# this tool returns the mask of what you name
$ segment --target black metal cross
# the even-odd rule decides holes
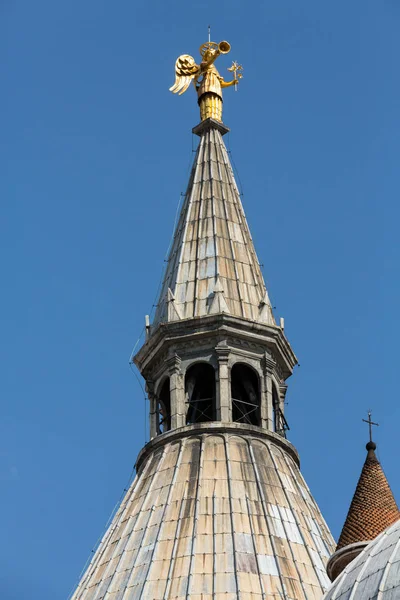
[[[379,426],[379,424],[372,421],[371,418],[372,413],[370,409],[368,412],[368,420],[362,419],[362,421],[369,424],[369,430],[370,442],[372,442],[372,425]]]

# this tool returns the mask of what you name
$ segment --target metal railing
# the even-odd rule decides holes
[[[234,421],[237,422],[251,424],[255,425],[259,425],[259,404],[248,402],[242,400],[236,399],[232,397],[232,411],[233,413],[235,408],[239,414],[239,418],[235,418]]]
[[[204,422],[214,421],[216,417],[215,412],[216,398],[212,397],[210,398],[205,398],[186,400],[186,404],[188,405],[187,411],[187,415],[186,424],[191,424],[195,423]]]

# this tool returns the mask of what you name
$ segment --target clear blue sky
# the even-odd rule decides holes
[[[2,600],[66,600],[128,479],[144,438],[144,396],[127,362],[154,300],[180,194],[185,188],[192,155],[192,128],[199,120],[193,89],[180,98],[169,93],[176,56],[184,52],[195,56],[211,22],[213,40],[229,39],[233,53],[219,64],[222,73],[234,58],[246,68],[239,92],[225,91],[225,121],[232,131],[228,141],[244,191],[243,202],[277,316],[285,316],[287,334],[301,364],[289,382],[287,416],[291,427],[290,438],[300,452],[304,475],[335,537],[339,534],[364,458],[368,431],[361,421],[370,406],[381,425],[375,433],[380,457],[395,494],[400,499],[398,464],[399,394],[397,384],[400,298],[398,229],[399,221],[400,87],[399,83],[400,7],[398,0],[360,1],[283,0],[199,2],[72,0],[0,0],[1,243],[1,373],[0,467],[2,528],[0,558],[0,596]]]

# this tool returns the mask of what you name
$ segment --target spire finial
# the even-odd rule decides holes
[[[231,82],[226,82],[223,77],[219,74],[214,64],[216,60],[219,56],[230,52],[231,46],[228,41],[222,41],[218,43],[211,41],[211,29],[209,24],[208,29],[208,41],[200,46],[200,52],[202,59],[199,65],[194,58],[186,53],[178,57],[175,64],[175,83],[169,90],[180,95],[185,92],[193,80],[197,93],[201,119],[203,121],[210,118],[222,123],[222,88],[234,86],[236,90],[239,79],[242,77],[242,67],[235,62],[229,70],[234,73],[234,78]]]
[[[372,437],[372,425],[379,426],[379,424],[374,422],[371,420],[372,412],[369,408],[368,413],[368,420],[362,419],[363,422],[368,423],[369,427],[369,441],[366,446],[367,451],[371,450],[375,450],[377,445],[373,442]]]

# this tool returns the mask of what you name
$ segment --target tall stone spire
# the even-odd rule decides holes
[[[172,430],[202,420],[249,423],[286,436],[287,424],[284,415],[286,386],[284,382],[290,376],[297,361],[282,327],[276,325],[271,305],[244,212],[227,151],[222,137],[229,129],[223,124],[209,117],[193,130],[200,138],[179,220],[177,226],[153,323],[150,328],[147,342],[135,357],[135,362],[146,380],[151,406],[151,438],[165,431],[165,414]],[[212,382],[203,372],[207,364],[216,369],[217,377],[210,375]],[[194,358],[204,366],[195,366],[191,377],[183,374],[191,368]],[[160,391],[160,384],[170,379],[169,391],[165,388],[165,397]]]
[[[215,293],[223,297],[225,311],[232,315],[275,326],[275,321],[258,260],[248,226],[226,148],[222,137],[229,129],[209,118],[194,130],[200,139],[179,221],[168,260],[168,264],[154,320],[154,326],[165,321],[205,316],[213,312],[212,304]],[[174,296],[176,312],[172,315],[168,315],[168,299],[169,289]],[[222,290],[216,293],[216,286]]]
[[[400,513],[388,482],[380,463],[375,454],[376,444],[370,439],[366,446],[367,454],[343,528],[341,532],[335,554],[330,558],[327,569],[332,582],[351,561],[355,559],[369,543],[388,527],[400,518]]]
[[[134,360],[146,382],[150,408],[150,440],[141,451],[136,463],[137,475],[73,596],[73,600],[317,600],[328,586],[325,564],[333,549],[333,539],[300,472],[298,453],[286,438],[288,427],[284,413],[287,384],[297,360],[282,328],[276,325],[222,136],[228,129],[216,118],[205,118],[194,130],[200,140],[173,245],[156,314],[146,340]],[[177,61],[180,70],[183,63],[186,71],[177,78],[177,90],[190,83],[191,56],[183,55]],[[201,115],[216,91],[206,90]],[[215,71],[209,72],[210,81],[215,83]]]

